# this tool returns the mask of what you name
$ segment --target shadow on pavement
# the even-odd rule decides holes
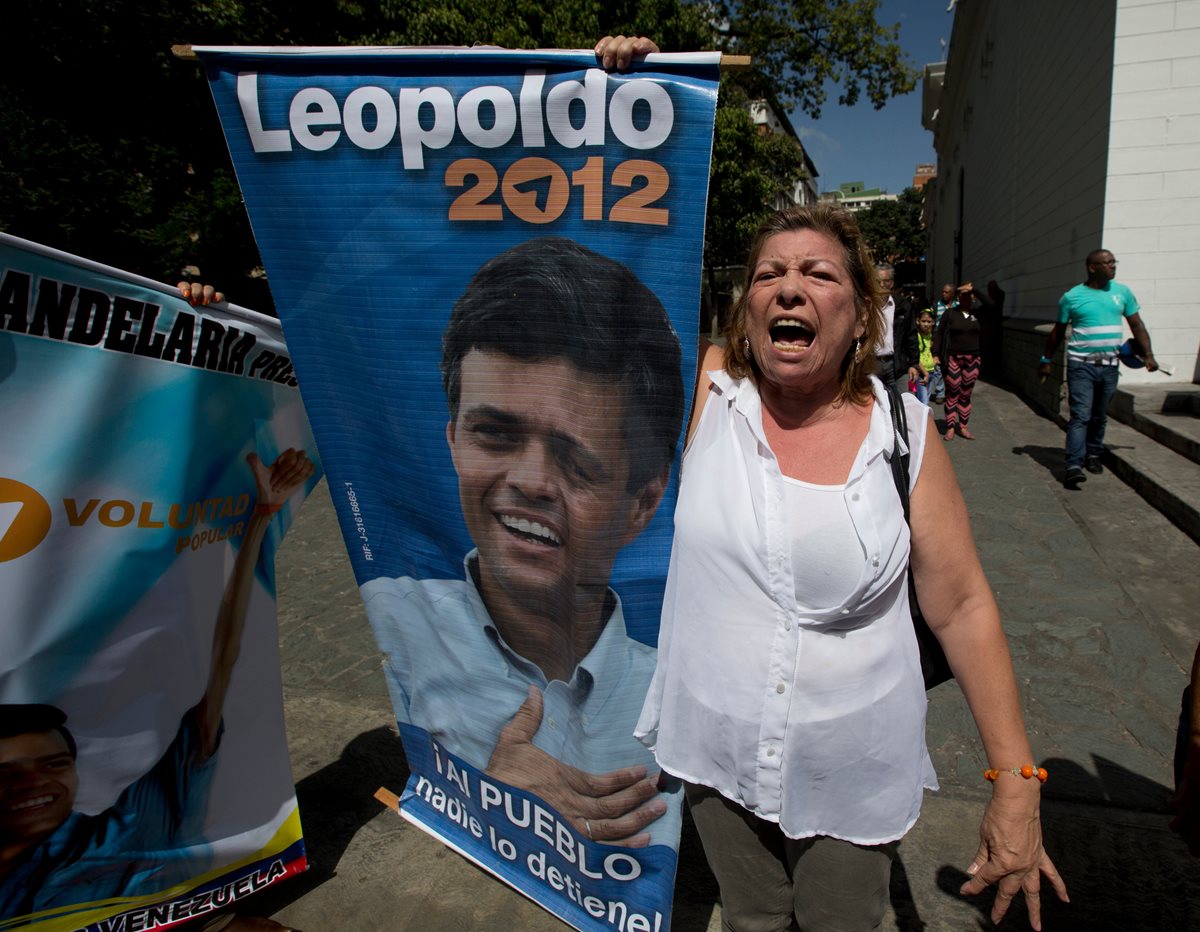
[[[1044,929],[1128,930],[1132,928],[1195,929],[1200,918],[1200,863],[1189,857],[1183,844],[1167,830],[1168,815],[1165,804],[1168,788],[1097,755],[1095,776],[1070,759],[1049,759],[1044,764],[1052,776],[1042,803],[1042,821],[1047,850],[1066,883],[1071,901],[1062,904],[1043,878],[1041,896]],[[957,891],[969,876],[956,866],[944,865],[938,870],[937,884],[944,894],[977,910],[979,929],[993,929],[989,914],[996,893],[991,889],[976,897],[964,897]],[[1024,898],[1018,894],[1002,926],[1011,929],[1029,928]],[[899,923],[899,929],[912,930],[923,928]]]
[[[1194,929],[1200,916],[1200,864],[1166,828],[1168,788],[1103,757],[1094,756],[1095,775],[1070,759],[1052,759],[1044,762],[1053,778],[1042,798],[1042,820],[1049,853],[1067,883],[1072,902],[1061,904],[1044,882],[1042,900],[1045,929],[1127,930],[1131,928]],[[340,758],[296,784],[311,869],[305,874],[255,896],[241,913],[270,916],[332,878],[353,836],[382,810],[372,793],[382,784],[397,789],[407,781],[408,770],[399,739],[390,728],[382,727],[360,734],[345,746]],[[720,896],[689,814],[684,813],[672,926],[679,932],[705,932]],[[892,871],[890,897],[899,932],[924,932],[930,927],[915,903],[900,846]],[[989,918],[995,891],[989,890],[977,897],[964,897],[957,891],[969,877],[958,867],[944,864],[937,872],[937,886],[946,896],[973,907],[980,930],[995,928]],[[1011,929],[1029,928],[1024,902],[1018,896],[1002,926]]]
[[[1065,759],[1050,759],[1043,764],[1054,777],[1043,791],[1043,800],[1084,802],[1143,812],[1167,813],[1166,800],[1172,792],[1168,787],[1133,772],[1112,761],[1098,755],[1092,755],[1096,776],[1074,761]]]
[[[1051,447],[1032,445],[1013,447],[1012,454],[1019,456],[1027,456],[1043,467],[1052,475],[1056,482],[1062,483],[1065,477],[1064,448],[1060,446]],[[1129,445],[1106,444],[1105,450],[1133,449]],[[1111,460],[1107,464],[1111,466]]]
[[[342,856],[357,832],[384,809],[373,795],[381,785],[399,791],[407,782],[409,770],[398,735],[390,727],[380,727],[360,734],[349,742],[338,759],[298,782],[296,788],[310,870],[300,876],[257,894],[244,911],[256,915],[271,915],[307,894],[334,876]]]
[[[930,927],[922,918],[914,899],[906,868],[898,850],[897,856],[893,863],[890,880],[889,899],[895,915],[896,927],[900,932],[923,932]],[[903,851],[903,840],[899,850]]]
[[[1039,465],[1046,469],[1058,483],[1063,483],[1065,476],[1064,451],[1062,446],[1049,447],[1036,445],[1026,445],[1012,448],[1012,453],[1017,456],[1027,456]]]
[[[990,921],[990,912],[994,898],[994,890],[988,890],[975,897],[965,896],[959,892],[962,885],[969,879],[969,875],[961,869],[950,865],[944,865],[937,872],[937,886],[946,895],[962,903],[966,903],[976,909],[979,914],[977,920],[979,929],[991,929],[998,928]],[[1019,898],[1013,904],[1004,922],[1017,929],[1029,927],[1023,903]]]
[[[1063,471],[1064,450],[1062,445],[1051,447],[1030,444],[1023,446],[1013,447],[1012,453],[1019,456],[1023,455],[1030,457],[1033,461],[1042,466],[1055,475],[1055,478],[1061,480]]]
[[[236,912],[248,915],[271,916],[306,895],[334,876],[339,862],[356,833],[382,811],[382,805],[372,797],[381,785],[398,792],[406,785],[410,773],[399,737],[390,727],[382,727],[360,734],[346,745],[339,759],[295,784],[309,860],[308,872],[257,894]],[[710,870],[686,805],[684,810],[672,921],[674,932],[705,932],[719,900],[718,886]]]

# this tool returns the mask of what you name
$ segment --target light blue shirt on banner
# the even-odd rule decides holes
[[[94,816],[75,812],[0,884],[0,918],[6,919],[51,908],[157,893],[205,872],[211,865],[212,851],[202,832],[216,759],[200,757],[200,735],[192,710],[184,716],[177,735],[155,767],[127,788],[112,807]]]
[[[1093,288],[1085,284],[1076,285],[1063,295],[1059,303],[1059,323],[1071,325],[1072,331],[1067,346],[1067,360],[1074,360],[1115,364],[1119,348],[1124,340],[1122,318],[1136,315],[1141,308],[1129,287],[1111,280],[1102,288]]]
[[[481,770],[486,768],[500,733],[525,700],[532,684],[544,693],[544,715],[533,744],[566,765],[594,774],[644,764],[652,774],[658,769],[653,756],[632,734],[655,668],[656,651],[627,636],[619,597],[609,589],[614,608],[597,642],[574,670],[569,682],[547,680],[541,669],[506,645],[474,584],[471,568],[478,554],[473,550],[465,559],[465,580],[376,578],[360,587],[368,618],[386,658],[385,675],[398,721],[424,728],[441,745]],[[669,801],[667,813],[649,826],[653,844],[677,845],[681,804]]]

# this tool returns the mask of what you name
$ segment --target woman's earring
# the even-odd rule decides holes
[[[857,366],[861,361],[861,353],[862,339],[855,339],[854,356],[854,362]]]
[[[748,360],[751,359],[750,343],[748,337],[743,337],[742,344],[743,354]]]

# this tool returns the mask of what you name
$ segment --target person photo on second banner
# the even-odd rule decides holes
[[[490,775],[544,798],[589,839],[634,846],[676,842],[680,806],[666,804],[651,754],[631,735],[655,666],[655,650],[627,635],[621,598],[609,583],[617,553],[640,535],[655,514],[666,487],[683,416],[684,398],[679,340],[660,301],[627,267],[566,238],[548,237],[521,243],[483,264],[455,305],[442,340],[442,379],[451,414],[446,431],[466,526],[474,544],[459,579],[375,578],[361,586],[369,622],[387,656],[386,673],[398,721],[423,728],[446,749]]]
[[[256,503],[221,601],[213,633],[211,661],[205,693],[182,717],[176,735],[155,766],[123,791],[112,807],[92,816],[73,809],[80,782],[76,767],[76,743],[62,708],[42,702],[0,704],[0,920],[58,907],[159,893],[212,869],[211,848],[202,832],[223,728],[223,708],[240,652],[256,566],[272,516],[313,474],[314,466],[303,451],[288,449],[268,468],[254,453],[247,457],[256,485]]]

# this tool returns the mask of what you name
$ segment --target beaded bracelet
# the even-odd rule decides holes
[[[255,515],[268,516],[273,515],[281,509],[285,503],[279,502],[271,505],[265,504],[256,504],[255,511]]]
[[[1028,779],[1037,778],[1040,783],[1045,783],[1048,778],[1048,772],[1043,768],[1030,765],[1025,765],[1019,768],[1015,767],[1007,770],[995,769],[985,769],[983,773],[986,780],[990,782],[996,781],[1002,773],[1008,773]]]

